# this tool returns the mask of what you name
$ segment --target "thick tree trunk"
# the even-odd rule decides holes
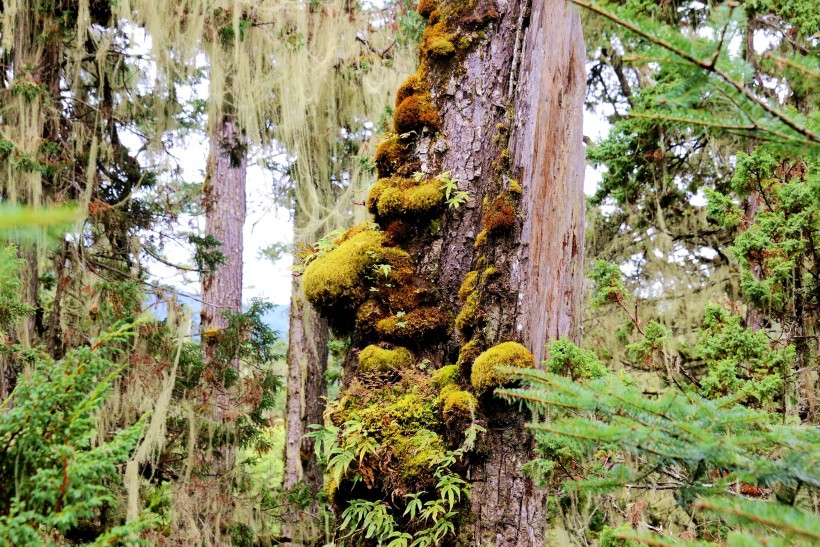
[[[454,309],[457,291],[467,272],[492,265],[502,276],[479,292],[479,309],[483,310],[485,346],[516,339],[532,351],[538,364],[547,357],[546,342],[564,336],[578,340],[583,280],[583,234],[584,226],[582,118],[585,91],[584,50],[580,19],[563,0],[534,0],[531,6],[516,2],[498,3],[499,19],[488,39],[466,57],[453,77],[431,92],[442,98],[443,133],[448,145],[439,171],[450,171],[467,188],[477,204],[497,198],[499,180],[506,189],[517,180],[523,190],[518,204],[519,224],[512,234],[473,249],[474,236],[480,233],[487,206],[447,218],[441,257],[428,257],[424,262],[440,264],[439,282]],[[516,409],[486,401],[487,430],[483,455],[471,462],[471,511],[473,520],[466,535],[474,545],[543,545],[546,512],[542,495],[520,469],[532,456],[530,443],[523,431],[524,418]],[[506,151],[503,137],[493,144],[493,136],[512,119]],[[510,167],[498,170],[507,155]]]
[[[487,431],[457,465],[471,486],[468,517],[461,521],[457,542],[462,545],[543,546],[547,510],[543,495],[521,469],[533,456],[532,440],[523,429],[528,416],[493,396],[492,388],[505,382],[492,373],[496,351],[521,347],[510,343],[485,355],[487,366],[472,370],[477,355],[509,341],[522,344],[532,352],[537,366],[547,357],[547,341],[563,336],[578,340],[583,289],[584,169],[582,118],[585,92],[584,49],[579,18],[563,0],[534,0],[530,3],[481,0],[468,4],[440,1],[422,40],[420,70],[400,88],[395,118],[397,137],[384,143],[375,161],[384,179],[369,194],[368,205],[383,231],[386,246],[379,260],[393,260],[389,282],[378,282],[378,274],[364,273],[367,300],[356,310],[351,352],[345,363],[345,388],[338,422],[349,418],[354,409],[383,414],[383,425],[413,436],[413,422],[401,422],[400,411],[367,394],[389,399],[394,392],[412,399],[423,398],[427,380],[418,373],[457,363],[459,372],[448,388],[438,391],[443,423],[422,422],[452,446],[462,442],[464,429],[440,401],[454,394],[468,410],[465,419],[482,425]],[[401,479],[410,457],[393,438],[379,437],[378,426],[371,432],[382,442],[372,461],[360,464],[363,487],[342,481],[335,499],[338,510],[357,497],[386,500],[402,519],[402,498],[414,488],[429,492],[429,487]],[[348,278],[334,281],[329,265],[345,260],[338,254],[304,273],[315,303],[328,307],[333,325],[352,325],[354,318],[344,313],[345,299],[326,301],[328,293],[357,298]],[[446,203],[439,219],[417,195],[440,185],[452,188],[452,180],[473,199],[459,207]],[[403,355],[399,344],[413,349],[408,365],[390,361],[385,365],[365,363],[374,355]],[[354,243],[343,251],[356,260]],[[474,413],[470,406],[473,395],[479,399]],[[364,233],[355,245],[367,245]]]
[[[206,360],[213,359],[214,337],[207,336],[208,332],[217,332],[228,325],[222,314],[227,311],[236,312],[241,311],[243,268],[243,229],[246,212],[245,186],[247,167],[247,160],[241,136],[232,116],[224,115],[215,125],[211,139],[205,194],[206,234],[219,241],[221,246],[217,249],[225,255],[225,263],[203,276],[202,285],[203,306],[201,312],[201,328],[206,335],[205,354]],[[226,393],[221,393],[218,407],[223,414],[228,403]],[[238,368],[238,361],[233,364]]]

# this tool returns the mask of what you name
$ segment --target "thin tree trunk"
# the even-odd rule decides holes
[[[293,278],[289,323],[287,360],[288,364],[286,413],[286,436],[283,486],[286,491],[293,488],[303,481],[310,491],[310,499],[314,501],[309,509],[310,515],[293,513],[287,518],[285,535],[290,538],[293,545],[310,545],[320,534],[318,519],[318,507],[315,501],[323,485],[323,475],[314,455],[314,441],[304,437],[312,424],[323,424],[324,398],[327,394],[325,378],[328,354],[328,324],[303,298],[300,278]]]
[[[202,283],[203,306],[201,312],[201,325],[205,360],[216,375],[212,402],[214,427],[222,444],[218,449],[210,449],[211,472],[218,482],[209,494],[211,498],[201,510],[216,536],[215,542],[219,543],[222,523],[231,519],[231,472],[235,459],[235,445],[229,433],[232,408],[230,391],[224,386],[219,368],[225,365],[214,363],[219,333],[228,325],[224,312],[241,312],[243,268],[243,229],[246,212],[246,197],[245,193],[247,164],[244,142],[232,116],[224,114],[215,125],[211,138],[205,190],[206,235],[211,236],[221,243],[219,250],[225,255],[225,263],[203,276]],[[237,359],[226,365],[239,369],[239,363]]]

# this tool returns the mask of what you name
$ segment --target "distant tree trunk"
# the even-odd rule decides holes
[[[246,197],[245,193],[247,164],[245,144],[233,117],[224,114],[213,127],[204,193],[206,221],[206,235],[211,236],[221,243],[219,250],[225,255],[225,263],[203,276],[202,283],[203,306],[201,312],[201,325],[206,365],[214,367],[216,344],[220,333],[227,325],[223,312],[241,312],[243,269],[243,228],[246,211]],[[217,503],[203,507],[215,533],[220,534],[221,522],[229,521],[232,515],[230,506],[231,484],[230,472],[235,461],[235,443],[220,434],[222,446],[211,454],[212,474],[218,483],[210,494],[217,497]],[[218,369],[213,369],[216,375],[213,398],[213,417],[215,430],[224,434],[228,433],[232,407],[230,391],[225,387]],[[238,369],[240,363],[236,360],[228,365]]]

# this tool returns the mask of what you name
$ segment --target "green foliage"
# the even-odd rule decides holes
[[[594,281],[593,298],[593,303],[597,306],[601,306],[615,302],[622,302],[625,294],[625,286],[622,278],[622,274],[618,266],[609,262],[601,260],[597,260],[593,270],[589,276]]]
[[[6,479],[0,486],[0,504],[7,509],[0,516],[0,539],[15,545],[52,542],[64,538],[83,522],[96,522],[99,510],[116,505],[117,500],[112,487],[120,482],[117,464],[126,462],[145,428],[143,419],[111,436],[97,430],[97,416],[121,370],[111,359],[121,351],[131,333],[130,327],[121,327],[101,336],[90,345],[75,349],[58,362],[42,356],[27,376],[21,378],[11,397],[3,403],[0,418],[0,474]],[[102,529],[94,544],[101,545],[124,542],[134,542],[140,532],[154,525],[147,512],[137,520],[108,530]]]
[[[780,393],[795,357],[794,346],[789,346],[781,350],[773,349],[765,333],[742,327],[739,318],[716,306],[707,306],[704,327],[701,332],[696,349],[707,365],[707,375],[702,381],[702,389],[705,396],[716,398],[731,395],[737,397],[748,396],[747,402],[772,408],[774,397]]]
[[[550,346],[550,358],[547,364],[550,372],[576,380],[596,379],[610,374],[609,370],[596,356],[594,352],[580,348],[569,341],[566,337],[562,338],[553,342]]]
[[[192,234],[188,234],[188,240],[194,247],[193,259],[197,269],[201,272],[206,273],[214,271],[219,266],[225,264],[226,260],[225,254],[219,248],[223,245],[211,235],[203,237]]]
[[[472,201],[472,199],[468,192],[458,189],[458,180],[451,178],[449,171],[436,175],[436,180],[441,183],[439,189],[443,191],[445,203],[448,207],[457,209],[462,205]]]
[[[18,292],[20,284],[19,279],[19,269],[23,261],[17,258],[16,248],[12,246],[0,247],[0,336],[4,336],[4,331],[8,331],[9,327],[18,319],[34,313],[34,308],[20,301]]]

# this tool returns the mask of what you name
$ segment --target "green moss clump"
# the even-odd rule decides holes
[[[481,352],[481,342],[477,339],[472,339],[464,344],[460,350],[457,364],[463,372],[467,371],[467,367],[471,366]]]
[[[471,271],[466,274],[463,282],[458,292],[458,296],[460,301],[464,302],[471,293],[477,288],[478,276],[478,271]]]
[[[471,376],[471,383],[476,392],[483,393],[502,385],[509,381],[509,375],[496,370],[500,367],[535,368],[535,357],[520,343],[510,341],[499,344],[487,350],[479,355],[473,364]]]
[[[464,417],[473,416],[478,406],[478,402],[474,395],[464,390],[450,389],[443,392],[440,396],[443,414],[446,420],[455,416]]]
[[[467,297],[462,308],[455,321],[455,326],[464,339],[470,339],[477,323],[478,301],[478,290],[473,290]]]
[[[394,136],[383,141],[377,148],[374,159],[379,179],[391,176],[408,158],[409,151],[406,145],[402,143],[398,136]]]
[[[440,210],[444,201],[444,195],[438,184],[431,182],[422,182],[411,179],[396,177],[381,179],[370,189],[366,204],[370,212],[380,219],[408,216],[414,219],[431,215]]]
[[[509,192],[511,193],[520,195],[521,194],[523,190],[520,184],[517,180],[513,179],[510,179],[509,184]]]
[[[376,326],[378,334],[389,340],[419,344],[441,339],[446,336],[450,323],[450,316],[439,308],[429,307],[420,307],[402,315],[395,315],[379,321]]]
[[[394,125],[396,133],[402,135],[413,132],[419,132],[424,128],[437,129],[439,125],[439,118],[438,113],[428,93],[416,94],[404,98],[398,106],[394,115]]]
[[[359,367],[362,372],[379,372],[394,371],[411,365],[415,360],[415,355],[409,350],[402,347],[398,347],[394,349],[385,349],[375,345],[369,345],[360,352],[358,357]]]
[[[459,373],[457,365],[447,365],[435,371],[432,376],[432,383],[433,387],[440,390],[446,386],[456,385]]]
[[[378,231],[368,229],[342,241],[338,247],[318,257],[306,267],[302,280],[302,287],[307,300],[319,310],[327,314],[347,310],[353,310],[363,302],[367,296],[365,277],[373,266],[381,260],[383,237]]]

